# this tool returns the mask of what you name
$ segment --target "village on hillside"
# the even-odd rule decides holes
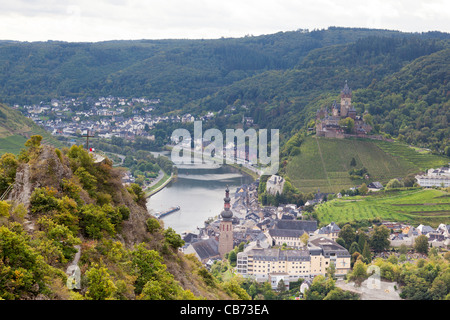
[[[69,137],[81,134],[87,130],[92,134],[102,138],[118,137],[130,139],[142,137],[155,141],[155,136],[148,133],[149,129],[153,128],[159,123],[185,123],[192,122],[196,119],[189,113],[178,115],[155,115],[156,110],[161,102],[160,99],[132,98],[125,98],[108,96],[95,98],[55,98],[48,101],[43,101],[38,104],[26,105],[14,105],[13,107],[55,136],[64,136]],[[197,119],[206,121],[214,117],[214,112],[209,112]]]

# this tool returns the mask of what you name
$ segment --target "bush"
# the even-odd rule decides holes
[[[57,209],[59,205],[58,199],[56,197],[57,191],[52,188],[45,187],[43,188],[36,188],[31,195],[30,200],[30,209],[32,213],[38,214],[47,213]]]
[[[180,235],[176,233],[173,229],[169,227],[169,228],[164,231],[164,234],[165,240],[169,245],[175,249],[176,249],[183,246],[185,244],[184,240],[182,240]]]
[[[160,228],[160,225],[157,219],[151,218],[149,218],[146,222],[148,230],[152,233]]]
[[[80,225],[84,234],[88,237],[95,239],[99,239],[103,238],[104,233],[108,234],[112,236],[115,232],[114,226],[104,210],[100,207],[89,204],[90,205],[83,206],[81,212],[81,218]]]

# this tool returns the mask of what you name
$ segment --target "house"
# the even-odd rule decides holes
[[[272,246],[280,246],[287,245],[288,247],[299,248],[304,247],[305,245],[300,238],[305,232],[304,230],[280,229],[270,229],[266,231],[267,237]]]
[[[370,192],[371,191],[378,191],[382,189],[383,189],[383,185],[379,182],[372,182],[367,185],[367,186]]]
[[[431,227],[427,225],[420,224],[416,229],[417,230],[418,230],[421,235],[425,235],[431,232],[432,232],[436,231]]]
[[[338,225],[337,225],[333,222],[330,223],[330,224],[317,230],[316,230],[315,234],[327,237],[332,240],[335,241],[338,237],[340,230],[341,230]]]
[[[314,233],[317,229],[317,221],[311,220],[277,220],[273,228],[276,229],[281,229],[298,230],[302,230],[309,234],[310,234]]]
[[[280,282],[283,281],[285,289],[288,290],[289,290],[290,284],[289,274],[285,272],[282,272],[278,273],[274,272],[269,274],[269,279],[268,279],[272,289],[274,290],[278,290],[279,288]]]
[[[266,192],[272,195],[276,195],[278,192],[280,195],[282,194],[285,181],[283,177],[277,175],[273,175],[267,180],[266,185]]]
[[[431,187],[435,186],[440,187],[450,187],[450,167],[441,167],[443,168],[435,169],[430,169],[428,170],[426,175],[416,175],[415,177],[417,181],[418,184],[423,187]]]
[[[203,264],[205,264],[210,260],[220,259],[219,249],[219,244],[217,240],[213,238],[210,238],[205,240],[201,240],[190,244],[184,251],[185,254],[189,254],[193,253]]]

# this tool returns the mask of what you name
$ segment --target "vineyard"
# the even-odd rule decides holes
[[[349,198],[345,197],[340,199],[336,199],[319,205],[316,209],[317,214],[321,224],[327,224],[333,221],[339,223],[377,218],[390,221],[402,221],[417,224],[426,224],[436,228],[441,223],[448,223],[450,216],[450,193],[444,190],[432,189],[416,189],[383,191],[365,196],[358,196]]]

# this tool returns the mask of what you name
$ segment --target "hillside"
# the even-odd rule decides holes
[[[23,147],[24,143],[31,135],[38,134],[43,136],[44,143],[59,147],[62,144],[42,128],[37,125],[31,120],[23,116],[20,112],[0,103],[0,155],[7,152],[11,153],[18,154]]]
[[[448,158],[429,154],[420,153],[404,144],[398,143],[365,139],[336,139],[311,136],[301,143],[299,154],[289,158],[286,167],[286,173],[293,185],[303,192],[316,192],[318,188],[325,193],[331,192],[335,193],[357,186],[364,182],[367,184],[373,181],[378,181],[385,185],[391,178],[403,178],[412,173],[417,173],[426,169],[441,166],[448,163]],[[352,169],[360,169],[365,167],[371,179],[351,179],[349,172]],[[353,157],[356,161],[356,166],[350,165]]]
[[[375,36],[404,37],[412,34],[386,30],[349,28],[331,28],[325,30],[281,32],[275,34],[252,37],[219,39],[215,40],[156,40],[112,41],[93,43],[39,42],[25,43],[9,41],[0,42],[0,97],[7,103],[36,103],[45,98],[52,98],[62,96],[105,95],[144,96],[150,98],[161,98],[167,107],[179,108],[191,100],[205,97],[234,82],[268,70],[286,70],[294,67],[312,50],[332,45],[348,43],[367,36]],[[428,33],[420,36],[427,38],[445,38],[449,35],[442,33]]]
[[[410,190],[397,190],[386,192],[382,191],[371,195],[337,199],[319,205],[316,209],[317,216],[321,224],[325,225],[332,222],[340,223],[355,222],[365,220],[380,219],[390,221],[401,221],[415,224],[416,225],[422,224],[429,225],[435,228],[441,223],[447,224],[450,217],[450,194],[443,190],[434,190],[412,189]]]
[[[448,42],[438,41],[412,37],[408,38],[368,37],[351,43],[326,47],[313,50],[294,68],[286,70],[271,70],[242,80],[220,90],[192,106],[192,112],[197,108],[219,110],[229,105],[243,104],[247,106],[246,115],[254,118],[256,124],[262,127],[279,128],[283,137],[288,138],[307,125],[310,120],[314,120],[315,112],[322,107],[330,107],[333,100],[339,100],[339,93],[347,79],[353,92],[353,104],[359,115],[366,111],[373,116],[374,130],[399,137],[409,143],[430,148],[436,152],[443,153],[449,142],[450,131],[448,121],[450,109],[448,96],[450,79],[449,53]]]
[[[42,144],[40,136],[33,136],[27,141],[25,151],[19,157],[4,155],[0,160],[0,195],[12,187],[0,203],[0,298],[8,300],[24,299],[31,300],[38,299],[67,300],[76,299],[97,300],[112,299],[119,300],[150,299],[235,299],[239,297],[228,283],[218,283],[195,257],[180,253],[178,249],[184,242],[171,228],[163,229],[158,220],[148,214],[142,189],[137,184],[126,188],[121,184],[121,171],[112,167],[109,159],[96,163],[82,147],[76,146],[61,151]],[[66,286],[70,272],[66,274],[68,267],[78,266],[80,274],[74,278],[77,290],[73,291]]]

